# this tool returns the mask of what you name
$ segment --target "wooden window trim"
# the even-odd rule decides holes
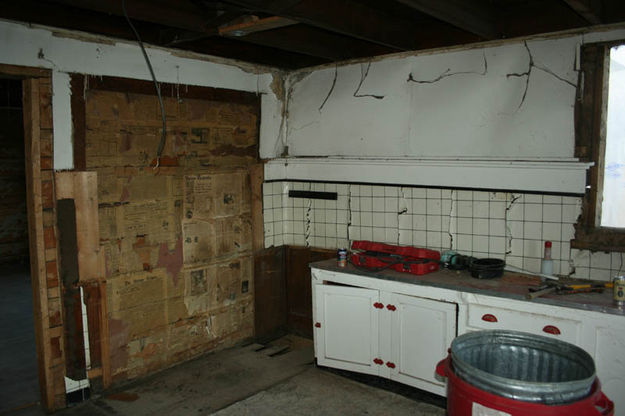
[[[571,248],[584,249],[596,251],[625,251],[625,230],[621,229],[599,226],[599,215],[597,203],[601,197],[603,181],[607,103],[607,82],[609,71],[609,49],[614,46],[625,44],[625,40],[589,44],[582,47],[581,58],[580,84],[582,88],[577,98],[575,108],[575,156],[582,161],[595,163],[587,172],[587,190],[582,203],[582,211],[575,226],[575,237],[571,242]]]

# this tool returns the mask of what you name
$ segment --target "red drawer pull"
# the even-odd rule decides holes
[[[314,326],[317,328],[321,328],[321,324],[318,322],[316,322]]]
[[[377,302],[376,301],[373,305],[374,307],[379,309],[383,309],[384,307],[383,303]]]
[[[396,367],[396,365],[395,364],[391,362],[387,362],[386,365],[388,367],[392,369]]]
[[[372,361],[376,364],[379,365],[385,364],[384,363],[384,361],[382,359],[376,358]]]
[[[550,325],[548,325],[543,328],[543,332],[548,333],[554,335],[560,335],[561,333],[561,331],[556,326]]]
[[[387,307],[387,309],[391,311],[395,311],[396,309],[396,307],[394,305],[390,304],[388,304]]]
[[[481,319],[484,321],[489,322],[498,322],[498,320],[495,315],[489,314],[484,314]]]

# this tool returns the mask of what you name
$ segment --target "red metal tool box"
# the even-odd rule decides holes
[[[421,275],[439,270],[440,252],[428,249],[405,246],[400,246],[361,240],[357,240],[352,243],[352,248],[351,261],[355,266],[367,268],[373,270],[392,269],[401,272],[412,273],[410,274]]]

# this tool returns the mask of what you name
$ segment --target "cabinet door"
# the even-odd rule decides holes
[[[620,325],[620,327],[601,326],[597,326],[595,330],[596,342],[594,351],[596,371],[601,383],[602,391],[615,403],[615,416],[625,416],[625,362],[622,358],[625,350],[625,325]]]
[[[315,285],[316,314],[315,319],[315,342],[317,350],[317,361],[319,365],[378,375],[380,366],[373,361],[379,361],[378,352],[378,329],[379,309],[374,306],[379,301],[379,291],[353,287],[326,285]]]
[[[438,394],[445,395],[445,381],[435,378],[435,368],[437,363],[447,355],[447,351],[456,335],[456,304],[396,294],[392,295],[391,315],[392,329],[391,334],[392,362],[395,366],[391,370],[391,379]]]

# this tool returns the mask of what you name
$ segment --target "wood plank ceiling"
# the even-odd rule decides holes
[[[397,52],[465,44],[479,41],[523,36],[625,21],[625,1],[617,0],[334,0],[125,0],[128,13],[145,43],[171,47],[288,69],[298,68],[356,58],[365,58]],[[122,13],[122,0],[22,0],[18,2],[5,2],[0,10],[0,18],[77,30],[127,39],[135,39]]]

